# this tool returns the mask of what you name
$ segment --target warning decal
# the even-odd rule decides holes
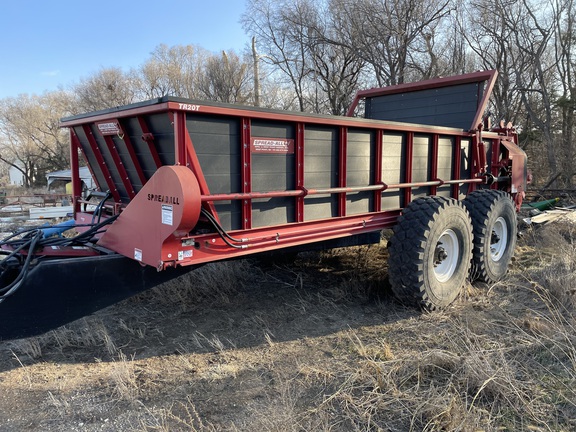
[[[251,151],[254,153],[277,154],[290,154],[294,153],[294,139],[268,138],[254,138],[254,136],[251,140]]]
[[[173,224],[173,206],[169,205],[162,205],[161,208],[162,215],[161,219],[163,224],[172,226]]]

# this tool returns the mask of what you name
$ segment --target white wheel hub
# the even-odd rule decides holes
[[[437,243],[434,254],[434,273],[438,282],[446,282],[451,278],[457,268],[460,251],[458,239],[456,233],[451,229],[446,229],[441,235]]]
[[[507,249],[508,239],[508,227],[504,218],[499,216],[496,220],[492,229],[490,241],[490,256],[493,261],[499,261],[502,257]]]

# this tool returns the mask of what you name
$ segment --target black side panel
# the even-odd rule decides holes
[[[415,134],[413,141],[412,177],[412,182],[425,182],[430,179],[432,147],[433,144],[431,135],[425,135]],[[425,196],[430,194],[430,187],[412,188],[412,198],[413,200],[419,197]]]
[[[348,134],[347,149],[347,157],[346,164],[347,168],[346,177],[346,183],[347,187],[368,186],[374,181],[374,167],[373,160],[375,152],[375,132],[359,130],[349,130]],[[369,212],[373,210],[373,204],[374,192],[347,193],[346,214],[351,215]]]
[[[470,129],[478,107],[480,97],[483,90],[483,83],[470,83],[453,86],[373,97],[366,100],[366,118],[382,120],[398,121],[419,124],[460,128],[466,130]]]
[[[438,178],[443,180],[452,179],[453,171],[452,173],[455,139],[452,137],[444,137],[440,136],[438,140],[438,157],[437,174]],[[437,187],[437,195],[449,198],[451,195],[451,185],[445,185]]]
[[[382,139],[383,144],[382,159],[382,181],[386,184],[395,184],[405,182],[405,144],[406,142],[405,135],[401,133],[385,132]],[[401,199],[402,193],[398,190],[391,190],[382,192],[382,211],[402,208],[403,204]]]
[[[338,187],[338,130],[335,128],[316,126],[307,126],[305,132],[304,159],[304,184],[307,189],[329,188]],[[304,203],[304,220],[307,221],[335,217],[338,215],[337,194],[331,194],[329,195],[312,195],[305,198]]]
[[[266,154],[253,152],[251,156],[252,162],[252,191],[259,192],[295,190],[295,180],[296,176],[295,169],[295,156],[293,152],[289,153]],[[252,201],[252,228],[295,222],[295,198],[285,197],[284,198],[256,199]],[[295,130],[293,124],[286,123],[270,122],[262,120],[253,120],[251,126],[251,136],[257,138],[286,139],[295,140]]]
[[[240,118],[193,115],[188,115],[187,126],[191,139],[199,160],[201,168],[211,194],[241,193],[241,145]],[[226,230],[241,229],[241,201],[224,201],[215,203],[216,210],[220,218],[220,222]]]

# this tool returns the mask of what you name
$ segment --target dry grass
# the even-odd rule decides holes
[[[0,430],[263,431],[570,431],[576,429],[576,226],[566,221],[528,232],[520,242],[510,276],[505,281],[491,286],[471,285],[453,307],[441,313],[421,314],[394,303],[386,284],[386,248],[360,247],[300,255],[293,264],[259,266],[255,261],[247,260],[207,265],[178,280],[95,315],[39,337],[0,344],[3,369],[0,373],[0,394],[0,409],[9,415]]]

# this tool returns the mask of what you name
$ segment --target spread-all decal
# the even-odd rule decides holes
[[[100,133],[104,136],[109,136],[114,135],[123,136],[123,131],[118,121],[116,120],[111,120],[95,123]]]
[[[276,154],[294,154],[294,139],[266,138],[259,138],[251,137],[251,150],[253,153]]]
[[[178,196],[172,196],[161,194],[153,194],[149,193],[146,198],[150,201],[158,202],[168,204],[180,205],[179,198]]]

